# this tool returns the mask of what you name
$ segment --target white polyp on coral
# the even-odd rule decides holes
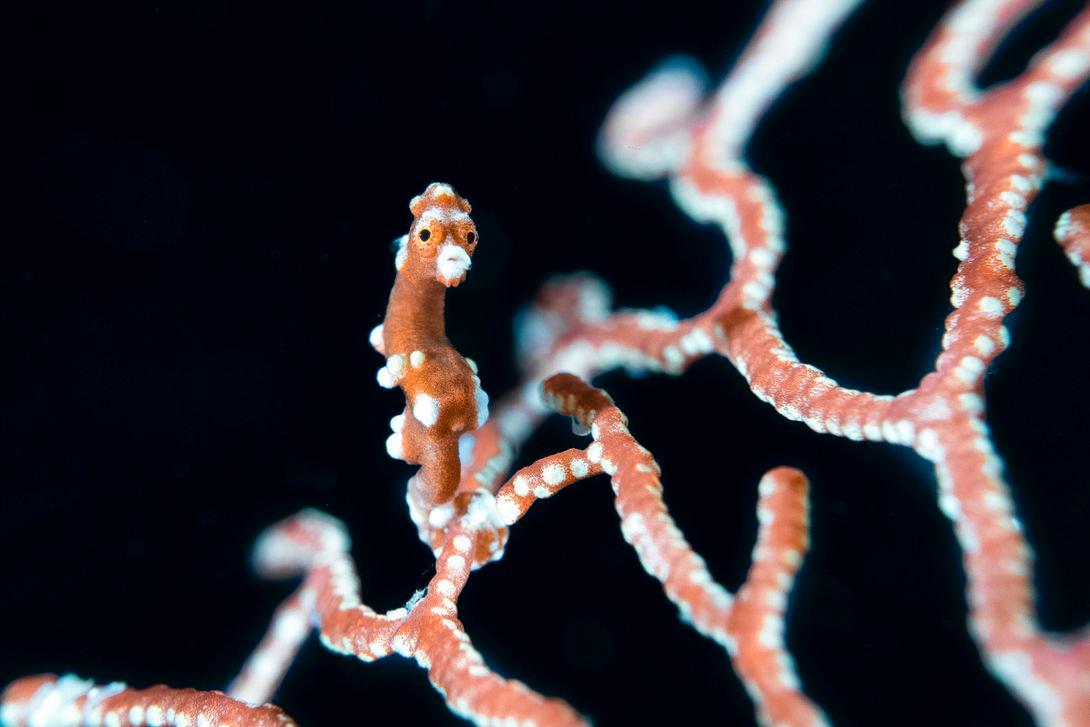
[[[471,500],[466,515],[466,521],[469,526],[476,530],[501,528],[507,526],[497,507],[495,497],[489,492],[482,490],[478,490],[475,497]]]
[[[452,504],[448,503],[434,508],[428,513],[428,520],[430,527],[437,529],[443,529],[449,522],[454,514],[454,509]]]

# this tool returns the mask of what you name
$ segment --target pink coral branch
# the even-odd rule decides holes
[[[348,551],[349,541],[342,523],[315,510],[307,510],[272,527],[259,539],[256,560],[259,570],[268,575],[305,574],[305,583],[295,597],[307,609],[309,620],[317,626],[322,643],[332,651],[371,661],[396,653],[416,660],[455,712],[482,724],[501,717],[527,719],[537,715],[547,724],[582,724],[581,718],[563,702],[542,697],[520,683],[501,678],[488,669],[457,618],[457,599],[469,576],[478,532],[498,525],[489,518],[492,503],[475,501],[466,508],[466,513],[444,529],[444,540],[436,559],[436,573],[425,591],[411,598],[405,606],[379,614],[361,602],[356,570]]]
[[[950,287],[953,306],[935,368],[914,390],[895,397],[845,390],[814,367],[799,362],[776,328],[770,305],[775,266],[783,250],[781,214],[768,183],[748,172],[739,157],[745,137],[716,137],[717,120],[734,112],[720,103],[733,95],[734,74],[706,110],[699,107],[693,74],[674,67],[653,74],[618,102],[604,129],[605,160],[620,172],[644,177],[652,167],[628,152],[635,130],[644,133],[649,148],[684,149],[653,169],[671,174],[675,199],[694,219],[718,223],[730,238],[734,257],[731,280],[711,310],[658,336],[639,337],[632,326],[633,315],[618,316],[569,335],[589,341],[594,352],[637,340],[651,356],[651,366],[677,372],[710,348],[705,336],[740,369],[756,395],[789,419],[800,419],[816,430],[856,439],[879,439],[910,446],[936,464],[944,511],[955,520],[969,578],[972,630],[985,652],[990,666],[1045,722],[1086,725],[1090,687],[1082,676],[1090,672],[1086,643],[1055,642],[1035,626],[1029,552],[1013,514],[1009,493],[984,422],[983,377],[990,363],[1010,342],[1002,320],[1021,300],[1023,285],[1014,272],[1014,255],[1025,228],[1025,210],[1040,190],[1046,166],[1041,153],[1044,133],[1061,106],[1090,73],[1090,8],[1078,14],[1058,40],[1041,52],[1017,79],[984,93],[970,81],[1002,34],[1035,3],[972,0],[958,4],[914,62],[905,86],[906,118],[921,141],[944,141],[953,153],[965,157],[968,205],[959,228],[961,241],[953,253],[961,261]],[[650,102],[672,98],[676,117],[666,126]],[[679,143],[683,115],[689,118],[687,142]]]
[[[570,374],[553,376],[544,385],[544,402],[549,408],[574,418],[595,440],[586,450],[573,449],[543,458],[513,474],[493,497],[487,490],[466,491],[455,500],[456,518],[432,533],[443,537],[436,547],[436,572],[427,589],[402,608],[380,615],[361,603],[346,533],[338,521],[315,511],[306,511],[275,526],[259,539],[256,560],[259,570],[272,576],[306,572],[305,584],[280,610],[291,615],[298,604],[307,609],[327,648],[369,661],[393,653],[416,659],[454,712],[483,725],[497,719],[531,719],[543,725],[583,724],[581,718],[563,702],[542,697],[520,683],[500,678],[485,665],[457,618],[457,601],[473,567],[492,560],[494,551],[481,547],[481,542],[496,542],[498,532],[517,522],[536,500],[551,497],[563,488],[604,471],[612,476],[623,533],[650,574],[662,581],[666,592],[697,630],[726,646],[767,722],[789,725],[822,724],[822,713],[801,694],[792,661],[782,645],[786,597],[808,544],[806,480],[798,471],[781,467],[762,479],[758,515],[761,526],[753,567],[735,602],[730,593],[712,579],[702,559],[688,545],[670,517],[663,499],[658,467],[650,453],[627,432],[627,421],[606,394]]]
[[[1068,258],[1078,271],[1080,281],[1084,287],[1090,288],[1090,205],[1082,205],[1065,212],[1058,218],[1054,231],[1054,237],[1064,250]]]
[[[228,686],[227,695],[251,704],[260,704],[271,700],[311,629],[301,591],[295,593],[280,605],[274,613],[266,634],[246,661],[236,679]]]
[[[34,727],[40,725],[55,727],[79,727],[97,725],[112,727],[157,727],[164,725],[180,727],[294,727],[296,722],[274,705],[253,706],[227,696],[220,692],[204,692],[191,689],[173,689],[162,685],[137,690],[119,682],[101,686],[74,676],[41,675],[20,679],[9,685],[0,696],[0,722],[9,727]]]
[[[497,508],[504,523],[510,525],[521,519],[536,500],[549,498],[567,486],[602,472],[601,464],[592,460],[587,450],[571,449],[542,459],[530,466],[521,469],[501,487],[496,497]]]
[[[587,458],[611,476],[623,536],[634,548],[646,571],[662,583],[666,594],[698,632],[723,645],[758,708],[763,724],[802,726],[824,724],[824,714],[802,694],[791,657],[785,649],[783,637],[787,594],[808,547],[807,479],[798,470],[783,467],[772,470],[761,480],[758,513],[760,528],[752,567],[736,599],[712,578],[703,559],[692,549],[670,516],[662,495],[659,466],[652,456],[629,432],[627,419],[603,390],[595,389],[571,374],[559,374],[544,382],[545,400],[557,411],[574,417],[590,430],[595,442],[586,450]]]

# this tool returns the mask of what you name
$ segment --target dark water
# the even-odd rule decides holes
[[[260,5],[149,1],[105,9],[51,4],[23,32],[17,74],[25,84],[7,112],[22,121],[11,166],[16,182],[0,288],[5,358],[2,435],[0,682],[40,670],[207,689],[224,687],[291,586],[259,582],[247,567],[248,547],[262,527],[305,506],[319,506],[349,523],[367,601],[381,610],[399,605],[430,576],[430,554],[417,543],[402,502],[408,468],[385,457],[383,442],[400,399],[373,383],[381,359],[367,347],[366,334],[381,318],[393,272],[388,245],[409,223],[408,199],[432,180],[450,181],[473,202],[481,240],[469,282],[449,295],[449,336],[478,363],[493,398],[515,383],[510,320],[545,278],[587,268],[610,280],[621,306],[667,305],[687,316],[709,305],[724,279],[729,257],[719,234],[683,219],[660,186],[617,180],[600,167],[592,151],[597,125],[616,95],[667,53],[690,52],[721,75],[756,24],[761,3],[596,4],[592,7],[426,4],[412,10],[315,4],[289,12]],[[744,575],[755,532],[756,481],[773,465],[798,465],[812,478],[813,548],[791,601],[788,640],[807,690],[837,724],[1023,725],[1029,718],[985,671],[965,631],[964,579],[952,531],[935,506],[933,477],[923,462],[903,449],[819,436],[755,400],[724,360],[708,360],[681,379],[602,377],[642,442],[658,455],[673,514],[719,578],[733,588]],[[820,70],[788,92],[756,135],[749,158],[776,186],[787,211],[789,245],[775,301],[797,354],[845,384],[892,394],[914,385],[938,349],[962,196],[958,164],[941,150],[916,146],[899,120],[899,81],[945,3],[872,2],[848,22]],[[461,601],[465,624],[491,666],[550,695],[563,696],[598,724],[751,722],[752,707],[721,651],[686,628],[620,537],[607,483],[593,480],[537,507],[514,533],[505,560],[476,574]],[[1028,295],[1009,323],[1015,342],[988,374],[989,417],[1037,562],[1045,626],[1069,630],[1090,620],[1087,373],[1090,297],[1049,236],[1058,211],[1090,199],[1090,96],[1084,90],[1057,121],[1047,152],[1068,174],[1039,199],[1017,261]],[[276,700],[303,724],[455,723],[416,665],[396,657],[370,666],[328,653],[312,640]],[[1081,4],[1057,1],[1011,39],[983,80],[1011,77]],[[553,421],[531,442],[522,461],[573,445],[566,424]],[[693,444],[723,452],[718,461],[693,460]]]

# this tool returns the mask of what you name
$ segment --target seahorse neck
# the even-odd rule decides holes
[[[399,274],[392,289],[385,318],[386,346],[387,354],[402,353],[439,344],[447,343],[445,332],[445,287],[433,279],[424,279],[411,275]],[[393,321],[397,322],[395,326],[388,325]]]

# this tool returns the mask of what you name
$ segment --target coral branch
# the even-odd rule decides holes
[[[275,612],[265,636],[248,659],[237,677],[228,687],[227,694],[233,698],[252,704],[260,704],[271,700],[303,643],[310,631],[306,608],[303,603],[301,592],[297,592],[287,599]]]
[[[497,507],[504,524],[509,526],[521,518],[535,501],[548,498],[573,483],[601,473],[601,464],[592,461],[587,450],[570,449],[564,452],[544,458],[530,466],[520,470],[502,486],[496,497]]]
[[[573,418],[595,441],[585,450],[572,449],[544,458],[512,475],[494,497],[485,488],[465,489],[453,502],[454,518],[431,533],[442,538],[435,544],[436,572],[427,589],[400,608],[380,615],[361,602],[347,535],[339,521],[316,511],[306,511],[273,527],[257,541],[255,563],[265,575],[306,574],[304,585],[279,611],[276,620],[286,618],[297,626],[298,608],[305,608],[327,648],[368,661],[394,653],[417,660],[453,711],[479,724],[512,719],[552,725],[582,724],[581,718],[563,702],[544,698],[518,682],[503,679],[491,671],[473,647],[457,616],[457,601],[473,567],[496,558],[495,549],[482,549],[481,542],[506,542],[506,528],[518,521],[536,500],[551,497],[566,486],[604,471],[612,476],[624,536],[634,546],[646,570],[662,582],[666,592],[697,630],[726,646],[766,721],[787,725],[821,725],[823,715],[801,694],[792,661],[782,645],[786,597],[808,544],[806,480],[799,472],[784,467],[773,471],[762,480],[758,515],[761,527],[752,570],[741,590],[737,608],[730,594],[712,579],[702,559],[691,550],[667,512],[654,458],[628,433],[626,420],[607,395],[568,373],[551,377],[542,388],[546,406]],[[264,696],[280,680],[285,660],[263,655],[268,651],[286,655],[302,638],[294,629],[284,638],[275,624],[237,683],[257,683],[253,696]]]
[[[487,514],[495,508],[490,495],[482,495],[469,504],[464,514],[447,527],[436,561],[436,573],[425,591],[409,600],[405,606],[380,615],[361,602],[355,567],[348,553],[349,540],[340,521],[310,509],[273,527],[258,541],[256,561],[263,574],[284,576],[305,572],[305,582],[296,598],[307,608],[310,621],[318,627],[322,643],[330,650],[370,661],[395,653],[412,658],[429,672],[429,677],[453,711],[484,725],[497,718],[541,719],[543,724],[583,724],[577,714],[561,701],[543,698],[518,682],[502,679],[486,667],[457,618],[457,598],[469,577],[478,532],[497,525]]]
[[[946,320],[946,333],[934,373],[922,381],[912,413],[918,432],[916,451],[934,461],[944,498],[943,509],[955,522],[969,578],[971,630],[986,653],[989,666],[1044,722],[1055,724],[1085,725],[1090,717],[1090,640],[1057,642],[1036,626],[1029,549],[1013,516],[1009,493],[983,419],[983,374],[992,360],[1006,347],[1009,336],[1001,321],[1020,301],[1023,287],[1014,270],[1014,254],[1025,229],[1025,210],[1040,189],[1046,164],[1041,153],[1045,131],[1061,106],[1090,73],[1090,8],[1083,10],[1054,43],[1037,55],[1020,77],[983,94],[966,81],[981,61],[977,53],[982,42],[992,44],[1032,3],[972,3],[961,4],[947,19],[911,68],[905,92],[909,121],[922,139],[943,139],[954,153],[965,157],[968,204],[959,228],[962,240],[954,252],[961,262],[951,284],[953,311]],[[946,85],[950,98],[934,100],[934,85]],[[985,41],[973,34],[989,28]]]
[[[905,87],[906,119],[922,142],[941,141],[965,161],[968,205],[959,229],[961,241],[953,253],[961,261],[951,285],[952,311],[934,370],[913,390],[895,397],[845,390],[814,367],[799,362],[776,328],[769,303],[776,265],[784,249],[781,215],[769,183],[749,173],[739,157],[745,136],[716,134],[719,120],[736,113],[721,102],[740,94],[734,73],[706,109],[699,107],[696,74],[675,64],[656,72],[618,102],[604,126],[603,159],[620,173],[643,177],[670,173],[675,200],[694,219],[717,223],[730,238],[734,260],[731,279],[710,311],[658,333],[639,334],[640,314],[619,314],[567,335],[582,346],[588,369],[608,358],[599,352],[636,347],[648,367],[676,372],[713,347],[736,364],[756,395],[789,419],[800,419],[817,432],[909,445],[936,464],[944,511],[955,520],[969,578],[972,629],[995,671],[1045,722],[1085,725],[1088,689],[1080,675],[1090,672],[1085,643],[1055,643],[1034,625],[1030,558],[984,423],[983,376],[990,363],[1010,342],[1002,320],[1022,299],[1022,284],[1014,272],[1014,256],[1025,227],[1025,212],[1043,183],[1045,166],[1041,151],[1044,133],[1059,109],[1090,72],[1090,8],[1079,13],[1059,39],[1039,54],[1017,79],[984,93],[970,81],[999,38],[1036,3],[975,0],[958,4],[914,62]],[[1062,244],[1079,246],[1067,224],[1062,227]],[[643,156],[658,148],[665,150],[650,164]],[[781,84],[791,73],[768,74]],[[760,41],[748,53],[760,55]]]
[[[760,498],[757,511],[760,527],[752,565],[744,584],[736,596],[726,629],[734,642],[735,666],[757,704],[762,723],[799,725],[823,723],[825,719],[818,709],[802,696],[793,661],[784,646],[784,618],[787,596],[809,544],[808,483],[802,472],[781,466],[767,473],[759,483]]]
[[[800,726],[824,724],[824,715],[802,694],[791,657],[785,650],[783,636],[786,598],[808,546],[807,481],[800,471],[782,467],[771,471],[761,480],[758,513],[760,529],[752,567],[736,599],[711,578],[703,559],[693,551],[670,516],[663,498],[659,467],[650,453],[630,435],[627,420],[606,393],[569,374],[558,374],[544,383],[545,400],[558,411],[576,418],[591,431],[594,441],[585,455],[611,477],[623,535],[635,549],[646,571],[661,582],[667,595],[696,630],[727,648],[739,675],[757,704],[763,723]]]
[[[260,537],[255,548],[255,563],[259,572],[266,576],[283,577],[305,574],[305,581],[297,597],[312,623],[318,628],[322,643],[332,651],[355,656],[367,662],[390,654],[393,637],[408,615],[408,608],[397,608],[380,615],[361,602],[355,566],[348,552],[350,541],[342,523],[334,518],[315,510],[306,510],[274,526]]]
[[[1068,258],[1078,271],[1080,281],[1084,287],[1090,288],[1090,205],[1082,205],[1065,212],[1058,218],[1054,231],[1054,237],[1064,250]]]
[[[23,678],[9,685],[0,697],[0,722],[7,727],[35,727],[41,725],[52,727],[79,727],[97,725],[112,727],[230,727],[294,727],[295,722],[274,705],[252,706],[231,698],[220,692],[203,692],[191,689],[174,689],[164,686],[154,686],[147,689],[133,689],[119,682],[101,686],[74,676],[41,675]]]
[[[755,394],[789,419],[804,421],[812,428],[854,438],[905,442],[890,410],[894,397],[845,389],[813,366],[800,363],[778,330],[770,305],[775,283],[774,273],[785,250],[782,213],[770,183],[749,170],[740,156],[759,115],[786,85],[818,61],[828,35],[857,3],[797,0],[776,5],[738,66],[705,107],[699,101],[699,73],[690,65],[671,64],[650,74],[619,100],[605,121],[600,142],[604,162],[619,174],[643,178],[668,174],[675,201],[695,220],[718,225],[728,237],[733,259],[730,279],[709,311],[680,323],[646,312],[613,316],[569,333],[559,344],[580,351],[592,371],[622,364],[679,374],[696,360],[714,351],[728,357],[747,379]],[[662,145],[672,150],[652,166],[643,157]],[[662,99],[672,100],[670,125],[662,124]],[[799,31],[805,27],[807,42],[798,42]]]
[[[475,522],[472,513],[448,531],[447,541],[436,563],[436,573],[423,600],[413,612],[414,628],[406,637],[403,654],[408,650],[428,671],[431,682],[445,697],[452,710],[477,724],[524,723],[565,726],[585,724],[582,718],[563,701],[544,698],[517,681],[503,679],[485,666],[482,657],[473,647],[456,615],[456,600],[470,573],[468,558],[474,549],[473,538],[485,523]]]

